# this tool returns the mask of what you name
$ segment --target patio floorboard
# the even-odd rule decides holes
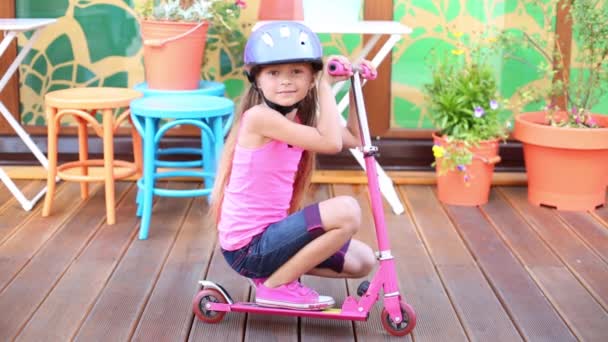
[[[608,208],[601,208],[592,213],[564,212],[530,205],[526,199],[526,187],[494,186],[488,204],[480,207],[463,207],[444,205],[438,201],[434,187],[430,185],[400,185],[397,190],[406,208],[404,215],[394,215],[386,202],[384,208],[402,294],[417,312],[417,326],[412,335],[405,338],[390,337],[380,323],[381,302],[376,305],[366,322],[339,321],[233,313],[228,313],[220,323],[212,325],[197,320],[191,312],[192,299],[198,290],[197,279],[206,278],[222,284],[235,300],[250,300],[253,295],[250,284],[230,269],[218,249],[216,231],[205,223],[207,208],[206,199],[156,199],[149,240],[137,240],[139,220],[135,215],[136,186],[131,182],[118,182],[117,187],[117,224],[106,225],[103,186],[91,185],[89,199],[80,199],[78,183],[61,183],[58,187],[51,217],[41,218],[41,202],[30,212],[23,211],[4,186],[0,186],[0,340],[39,341],[93,340],[114,341],[374,341],[398,340],[421,341],[604,341],[608,335]],[[314,184],[305,199],[309,203],[341,194],[356,197],[363,208],[362,228],[355,237],[377,248],[367,189],[364,185],[336,184]],[[349,295],[356,295],[359,279],[339,280],[304,276],[302,281],[341,301]],[[45,182],[20,180],[17,184],[28,193],[36,193]],[[173,188],[191,188],[194,183],[166,182],[162,185]]]

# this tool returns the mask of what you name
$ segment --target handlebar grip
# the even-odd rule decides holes
[[[333,59],[328,62],[328,73],[332,76],[349,76],[352,72],[352,70],[348,67],[343,64],[339,61],[335,59]]]
[[[332,76],[351,76],[353,71],[350,66],[345,65],[339,61],[335,59],[331,59],[328,63],[328,73]],[[364,64],[356,65],[353,66],[360,74],[363,79],[372,80],[377,79],[377,72],[373,72],[368,66]]]
[[[367,65],[363,64],[362,64],[358,66],[361,77],[368,80],[373,80],[377,78],[377,72],[373,72]]]

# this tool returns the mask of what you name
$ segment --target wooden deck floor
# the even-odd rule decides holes
[[[230,270],[217,250],[215,231],[205,230],[203,223],[206,204],[204,199],[158,199],[154,209],[150,240],[137,241],[138,220],[135,216],[135,187],[129,181],[117,184],[116,194],[119,199],[116,225],[106,226],[103,188],[93,184],[88,201],[80,201],[78,184],[60,184],[52,217],[41,218],[39,205],[30,213],[24,212],[4,187],[0,189],[0,340],[47,341],[119,341],[136,340],[159,341],[370,341],[394,339],[383,331],[379,318],[380,303],[367,321],[358,323],[228,313],[220,324],[209,325],[192,318],[191,304],[199,278],[206,277],[222,284],[236,300],[246,300],[250,294],[249,284]],[[399,217],[385,209],[402,292],[418,314],[418,326],[407,340],[422,341],[606,341],[608,337],[608,209],[602,208],[593,213],[569,213],[530,206],[526,200],[526,188],[500,187],[493,190],[490,203],[482,208],[451,207],[439,204],[432,186],[411,185],[398,187],[407,212]],[[366,187],[359,185],[316,185],[307,200],[319,200],[335,195],[351,195],[358,199],[364,211],[364,227],[357,237],[374,246],[375,242]],[[355,292],[360,280],[330,280],[305,277],[303,281],[340,300]],[[39,181],[20,181],[19,185],[28,193],[34,193],[43,184]],[[187,187],[193,184],[171,183],[169,187]]]

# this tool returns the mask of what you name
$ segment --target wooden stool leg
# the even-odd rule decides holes
[[[107,224],[111,225],[115,223],[115,183],[113,166],[114,156],[114,140],[113,142],[114,135],[114,126],[113,109],[103,109],[103,135],[104,165],[106,206],[107,220]]]
[[[87,123],[83,118],[78,118],[78,129],[79,151],[79,161],[84,164],[81,167],[81,175],[88,175],[88,168],[85,164],[88,159],[88,140]],[[88,182],[80,182],[81,194],[82,199],[87,199],[89,194],[88,189]]]
[[[48,150],[47,155],[48,159],[47,188],[42,214],[45,217],[50,215],[55,189],[55,181],[57,174],[57,153],[58,125],[55,119],[55,115],[57,111],[54,107],[47,106],[46,111],[46,115],[48,126],[47,132],[48,146]]]

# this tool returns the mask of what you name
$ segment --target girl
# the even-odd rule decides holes
[[[317,36],[306,26],[293,22],[274,22],[264,25],[253,32],[246,45],[244,57],[245,66],[251,86],[242,101],[242,114],[236,119],[227,141],[212,195],[211,213],[213,221],[218,223],[219,239],[223,254],[230,266],[245,277],[251,278],[256,290],[255,302],[260,305],[307,310],[320,310],[334,305],[334,299],[320,294],[298,282],[300,275],[307,274],[329,277],[362,277],[368,274],[375,264],[375,256],[370,247],[359,241],[351,239],[360,226],[360,207],[355,199],[345,196],[336,197],[298,210],[302,198],[309,184],[315,153],[338,153],[344,147],[352,148],[360,144],[357,117],[351,109],[346,128],[342,127],[331,84],[349,77],[332,77],[323,68],[321,44]],[[349,65],[345,57],[336,57],[342,64]],[[365,61],[368,66],[375,72],[370,63]]]

